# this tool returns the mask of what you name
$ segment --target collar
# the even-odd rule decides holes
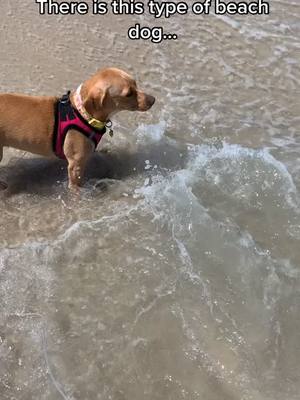
[[[75,93],[73,98],[74,100],[74,104],[77,110],[81,115],[87,122],[88,124],[94,128],[99,129],[103,129],[107,126],[107,122],[103,122],[94,118],[95,117],[91,116],[85,108],[82,101],[81,92],[82,85],[80,85],[77,89]]]

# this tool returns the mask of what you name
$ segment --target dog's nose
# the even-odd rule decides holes
[[[150,95],[149,96],[149,100],[148,98],[150,107],[152,107],[154,104],[156,100],[155,97],[154,97]]]

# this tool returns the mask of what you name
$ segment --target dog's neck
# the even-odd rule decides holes
[[[102,129],[106,126],[107,122],[109,119],[109,115],[102,110],[100,109],[95,112],[94,112],[92,116],[86,109],[83,103],[82,97],[81,93],[82,85],[80,85],[73,95],[71,100],[73,105],[81,115],[91,126],[96,128],[98,129]]]

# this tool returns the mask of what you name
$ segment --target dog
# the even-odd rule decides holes
[[[110,117],[123,110],[147,112],[155,102],[155,98],[138,89],[136,82],[127,72],[117,68],[106,68],[99,71],[89,79],[84,82],[76,91],[69,92],[62,97],[33,96],[13,94],[0,94],[0,161],[2,160],[4,147],[11,147],[48,157],[56,156],[67,160],[68,167],[69,188],[77,192],[82,185],[86,163],[104,134],[108,130],[112,134]]]

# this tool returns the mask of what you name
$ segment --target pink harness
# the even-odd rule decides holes
[[[76,109],[74,109],[70,101],[70,92],[69,92],[57,101],[55,109],[55,122],[53,138],[53,149],[56,156],[62,159],[66,159],[63,149],[65,139],[67,134],[70,129],[73,129],[80,132],[85,136],[91,140],[92,140],[95,145],[95,150],[106,131],[106,128],[98,129],[90,126],[87,121],[85,121]]]

